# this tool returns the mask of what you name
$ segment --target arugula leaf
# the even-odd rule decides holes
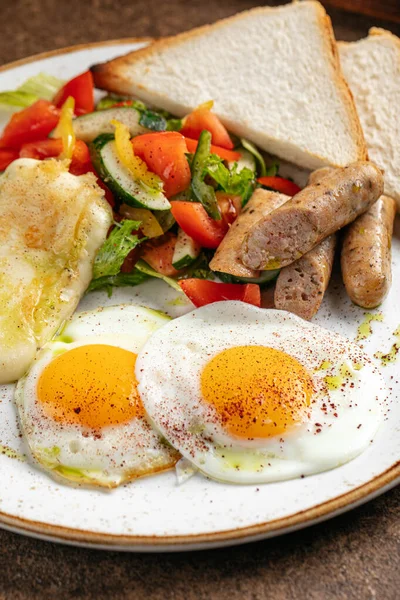
[[[115,223],[115,227],[112,231],[99,250],[96,256],[93,269],[93,280],[109,276],[113,276],[118,274],[125,259],[129,252],[142,242],[145,238],[139,239],[137,235],[132,235],[131,232],[139,228],[141,222],[126,219],[119,223]]]
[[[115,275],[104,276],[97,279],[92,280],[88,288],[88,292],[102,289],[106,289],[109,297],[111,297],[113,287],[130,286],[134,286],[142,283],[150,278],[150,276],[135,269],[132,273],[119,273]]]
[[[191,169],[192,174],[191,189],[194,196],[204,207],[209,216],[216,220],[221,220],[221,215],[213,187],[205,183],[204,179],[207,173],[207,168],[217,160],[220,161],[218,157],[210,154],[211,144],[211,132],[203,130],[200,135],[198,142],[197,148],[192,160]]]
[[[170,277],[161,274],[156,271],[149,265],[143,260],[139,260],[134,267],[143,274],[152,277],[161,279],[165,281],[169,285],[176,290],[183,293],[183,292],[176,280],[175,280]]]
[[[39,99],[52,100],[56,93],[65,82],[51,75],[40,73],[39,74],[30,78],[15,90],[11,91],[7,91],[0,93],[0,105],[11,107],[25,108],[31,105]]]
[[[234,195],[238,195],[242,197],[242,203],[245,204],[250,197],[255,187],[254,172],[250,169],[245,167],[238,171],[238,164],[234,163],[232,169],[229,169],[221,162],[214,161],[206,166],[206,173],[211,176],[226,193]]]
[[[203,251],[193,263],[184,270],[183,274],[180,275],[179,279],[183,279],[192,278],[214,280],[216,275],[212,272],[209,267],[209,263],[214,253],[202,250]]]

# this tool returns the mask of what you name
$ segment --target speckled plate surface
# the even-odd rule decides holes
[[[26,448],[18,430],[16,413],[13,403],[13,386],[0,386],[0,526],[29,535],[73,544],[135,551],[187,550],[227,545],[269,537],[294,530],[336,515],[380,494],[400,481],[400,407],[399,360],[381,369],[391,391],[385,418],[375,440],[360,457],[335,470],[303,479],[257,486],[235,486],[216,483],[198,474],[178,487],[174,473],[170,472],[136,481],[111,492],[69,487],[55,482],[26,461]],[[3,67],[0,76],[0,90],[13,89],[28,77],[43,71],[67,79],[94,63],[103,61],[138,47],[146,42],[135,40],[123,41],[76,47],[38,56]],[[176,317],[192,309],[189,303],[176,302],[177,293],[158,280],[135,288],[117,290],[110,301],[105,293],[93,293],[85,297],[79,309],[91,309],[102,305],[132,302],[163,310]],[[400,323],[398,300],[400,296],[400,223],[397,221],[393,249],[394,284],[388,298],[375,314],[382,313],[383,321],[371,321],[372,335],[361,342],[371,356],[377,351],[389,352],[396,339],[393,334]],[[334,277],[315,322],[354,340],[359,326],[366,318],[366,312],[352,305],[346,297],[339,277]]]

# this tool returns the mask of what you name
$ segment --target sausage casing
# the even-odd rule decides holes
[[[341,265],[343,278],[347,293],[354,303],[365,308],[374,308],[380,304],[388,293],[391,283],[391,241],[396,208],[396,203],[391,197],[382,196],[372,207],[349,226],[344,236],[341,257]]]
[[[291,312],[309,321],[317,313],[330,280],[336,243],[336,235],[332,234],[299,259],[281,270],[276,283],[274,298],[275,308]]]
[[[268,191],[260,188],[254,191],[250,199],[243,210],[234,222],[220,244],[209,266],[213,271],[227,273],[239,277],[243,277],[250,278],[259,276],[259,271],[251,269],[244,265],[240,257],[240,252],[243,239],[248,230],[257,222],[287,201],[289,197],[280,193]]]
[[[367,210],[383,193],[383,179],[382,172],[375,164],[368,162],[356,162],[343,168],[337,169],[323,177],[320,182],[307,186],[282,206],[253,225],[244,238],[241,249],[241,259],[246,266],[252,269],[270,270],[287,266],[302,256],[327,237],[352,221]]]

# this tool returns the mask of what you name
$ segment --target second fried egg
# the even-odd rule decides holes
[[[221,302],[206,306],[171,322],[152,336],[139,355],[136,365],[138,388],[146,410],[153,423],[172,445],[205,474],[217,480],[239,483],[257,483],[289,479],[334,468],[354,458],[367,447],[377,430],[381,419],[381,405],[387,394],[382,376],[361,349],[342,337],[284,311],[264,310],[239,302]]]

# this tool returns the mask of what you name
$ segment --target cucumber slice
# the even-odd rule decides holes
[[[241,148],[236,150],[241,154],[241,158],[237,161],[232,161],[228,162],[228,167],[231,171],[235,162],[238,164],[237,171],[240,172],[244,168],[248,168],[255,173],[256,171],[256,161],[254,156],[247,150]]]
[[[201,251],[201,246],[197,243],[181,229],[179,227],[177,239],[174,251],[172,262],[173,267],[178,270],[191,265],[198,257]]]
[[[131,137],[148,132],[148,129],[140,125],[139,121],[141,117],[141,113],[134,108],[128,107],[118,107],[90,113],[80,116],[73,120],[73,128],[77,138],[87,143],[91,142],[101,134],[110,133],[114,133],[114,127],[110,122],[114,119],[119,121],[128,127],[130,132]]]
[[[110,134],[102,134],[95,139],[90,145],[90,151],[93,164],[100,177],[117,197],[123,202],[129,205],[158,211],[167,210],[171,206],[168,200],[161,191],[149,191],[137,180],[135,180],[133,176],[119,160],[115,146],[114,136]]]
[[[238,277],[225,273],[220,272],[216,272],[216,274],[221,281],[225,283],[253,283],[261,285],[270,282],[274,280],[278,277],[280,270],[276,269],[278,270],[262,271],[259,277],[251,278],[242,277]]]

